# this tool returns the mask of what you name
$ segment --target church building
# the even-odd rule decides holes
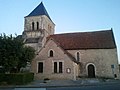
[[[117,49],[114,37],[113,30],[105,30],[89,32],[66,33],[62,34],[54,34],[55,29],[55,25],[46,10],[42,2],[29,14],[29,15],[25,17],[24,26],[24,30],[22,36],[24,39],[25,45],[33,47],[36,51],[36,56],[32,62],[31,65],[31,72],[33,72],[35,76],[35,79],[42,79],[46,78],[53,79],[68,79],[75,80],[78,78],[84,77],[91,78],[118,78],[119,80],[119,69],[117,53]]]

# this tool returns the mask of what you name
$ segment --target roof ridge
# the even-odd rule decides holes
[[[62,47],[66,50],[85,49],[111,49],[116,48],[116,45],[114,37],[113,30],[105,30],[107,31],[103,30],[105,31],[99,31],[91,32],[87,33],[89,32],[79,33],[73,33],[59,34],[55,34],[48,37],[48,39],[51,38],[55,39],[58,43],[59,42]]]
[[[74,34],[85,33],[94,33],[101,32],[112,31],[112,29],[110,30],[105,30],[97,31],[93,31],[81,32],[76,32],[64,33],[60,33],[51,35],[51,36],[60,35],[70,34]]]

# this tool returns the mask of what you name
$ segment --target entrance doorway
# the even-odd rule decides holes
[[[95,78],[95,69],[94,65],[90,64],[89,66],[88,64],[88,77],[91,78]]]

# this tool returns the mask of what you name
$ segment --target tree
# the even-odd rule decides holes
[[[22,39],[21,38],[13,37],[12,35],[8,36],[4,34],[1,34],[0,39],[0,66],[2,66],[2,68],[3,68],[5,72],[15,72],[15,71],[19,72],[21,67],[25,67],[27,64],[27,62],[32,62],[30,61],[34,58],[35,54],[35,50],[33,48],[25,46]]]
[[[35,51],[32,47],[26,46],[24,46],[21,51],[22,55],[21,54],[19,62],[17,66],[17,71],[21,71],[20,70],[21,67],[25,67],[27,64],[27,62],[31,62],[32,60],[35,56]]]

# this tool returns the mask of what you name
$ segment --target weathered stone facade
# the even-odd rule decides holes
[[[38,50],[42,47],[43,47],[46,41],[46,38],[51,35],[55,33],[54,32],[55,25],[49,17],[44,14],[48,14],[47,13],[44,7],[43,6],[42,2],[38,7],[39,9],[39,7],[43,7],[43,10],[40,11],[40,15],[34,15],[34,13],[37,9],[37,8],[27,16],[25,17],[24,24],[24,31],[22,37],[23,35],[24,41],[26,44],[27,45],[32,47],[36,50]],[[35,40],[36,39],[38,40]]]
[[[80,59],[79,63],[77,63],[71,60],[71,58],[65,53],[63,49],[56,44],[53,40],[49,40],[39,53],[36,57],[34,61],[32,63],[32,67],[33,65],[32,71],[35,73],[36,79],[50,78],[51,79],[74,79],[74,80],[78,77],[88,77],[88,67],[89,65],[93,65],[95,70],[95,77],[110,78],[115,78],[115,73],[117,76],[118,79],[119,77],[119,68],[117,58],[117,50],[115,49],[100,49],[82,50],[70,50],[66,51],[69,52],[75,59],[76,57],[76,52],[79,52],[80,54]],[[57,74],[53,72],[54,65],[53,64],[54,61],[59,62],[63,62],[63,73],[57,73]],[[38,73],[38,62],[43,62],[44,66],[43,73]],[[54,57],[49,57],[49,51],[52,50],[54,51]],[[67,69],[69,69],[71,70],[70,73],[67,73]],[[114,65],[114,68],[111,67],[111,65]]]
[[[61,50],[63,49],[59,47],[54,41],[51,40],[47,42],[47,43],[42,49],[33,61],[32,64],[32,72],[36,73],[35,74],[35,78],[38,79],[50,78],[51,79],[75,79],[76,77],[77,75],[78,77],[78,64],[77,64],[71,60],[71,58],[63,51],[65,50]],[[54,62],[62,62],[63,64],[63,66],[62,73],[54,73]],[[38,73],[38,64],[39,62],[43,62],[43,73]],[[49,51],[52,50],[54,51],[53,57],[49,57]],[[70,69],[70,71],[68,74],[67,71],[65,70]],[[74,76],[75,74],[75,78]]]
[[[31,46],[35,48],[37,54],[31,65],[31,70],[35,75],[35,79],[42,79],[46,78],[53,79],[69,79],[76,80],[77,77],[87,77],[94,78],[98,77],[111,78],[120,78],[119,71],[118,61],[116,45],[115,42],[113,32],[112,30],[101,31],[93,32],[85,32],[61,34],[54,34],[54,31],[55,25],[50,18],[42,3],[39,6],[32,11],[29,15],[25,17],[25,22],[23,35],[24,41],[26,45]]]
[[[69,53],[75,57],[76,52],[80,52],[80,61],[79,76],[82,77],[88,77],[88,65],[92,64],[94,66],[95,70],[95,76],[98,77],[114,78],[115,73],[118,77],[119,79],[119,69],[118,65],[117,50],[115,49],[89,49],[87,50],[68,50]],[[111,67],[111,65],[114,65],[114,68]]]

